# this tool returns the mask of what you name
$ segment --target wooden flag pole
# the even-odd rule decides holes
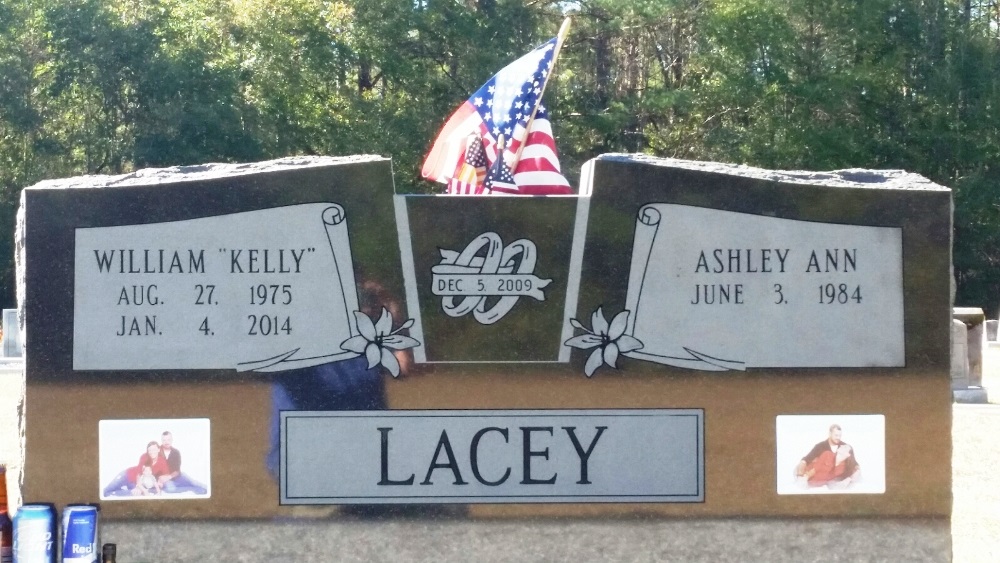
[[[552,61],[552,67],[547,74],[543,83],[535,105],[531,114],[525,126],[526,131],[524,141],[519,145],[518,150],[513,161],[510,166],[511,171],[515,170],[520,160],[522,152],[527,142],[527,138],[544,94],[548,82],[555,70],[556,62],[563,44],[568,34],[571,22],[571,17],[566,17],[562,23],[557,36],[557,41],[554,50]]]

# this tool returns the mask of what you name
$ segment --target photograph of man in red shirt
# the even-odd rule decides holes
[[[842,428],[837,424],[832,424],[829,429],[828,437],[814,446],[799,462],[795,469],[798,482],[811,488],[818,487],[826,487],[830,489],[843,489],[860,480],[860,466],[855,456],[853,448],[842,440]]]

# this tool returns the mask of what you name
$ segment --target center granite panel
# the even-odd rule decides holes
[[[50,182],[24,190],[19,220],[19,273],[27,359],[26,501],[101,502],[105,517],[249,517],[298,514],[317,516],[361,505],[448,505],[468,515],[949,515],[950,509],[950,428],[949,359],[951,192],[914,175],[896,172],[783,173],[713,164],[609,155],[587,163],[580,195],[540,197],[394,196],[390,162],[376,157],[299,159],[249,165],[222,165]]]

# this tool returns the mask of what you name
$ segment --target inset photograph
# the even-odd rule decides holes
[[[885,492],[885,417],[881,415],[782,415],[776,417],[777,491],[779,495],[805,494],[881,494]]]
[[[194,419],[155,419],[103,420],[99,422],[99,459],[100,497],[101,501],[122,500],[158,500],[211,498],[210,420],[205,418]]]

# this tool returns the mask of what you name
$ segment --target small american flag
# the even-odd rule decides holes
[[[490,193],[499,193],[515,194],[519,191],[515,181],[515,178],[510,169],[505,163],[505,159],[502,157],[496,159],[487,174],[485,179],[484,188]]]
[[[472,165],[477,155],[468,151],[466,140],[470,134],[479,134],[491,170],[500,162],[512,177],[513,193],[532,194],[571,194],[569,183],[561,174],[552,131],[546,112],[540,105],[542,91],[553,66],[557,39],[553,38],[498,72],[478,90],[451,116],[438,136],[422,168],[422,177],[450,185],[448,193],[456,193],[451,187],[461,188],[463,193],[483,193],[482,180],[473,188],[452,179],[461,178],[465,165]],[[505,165],[498,139],[502,136],[508,139],[506,148],[513,165],[513,172]],[[484,193],[497,192],[502,172],[499,168],[496,174],[487,173],[487,182],[493,177],[493,189]]]
[[[478,133],[468,135],[467,143],[463,158],[454,176],[449,180],[447,194],[477,194],[483,192],[483,183],[485,179],[489,162],[486,157],[482,139]]]

